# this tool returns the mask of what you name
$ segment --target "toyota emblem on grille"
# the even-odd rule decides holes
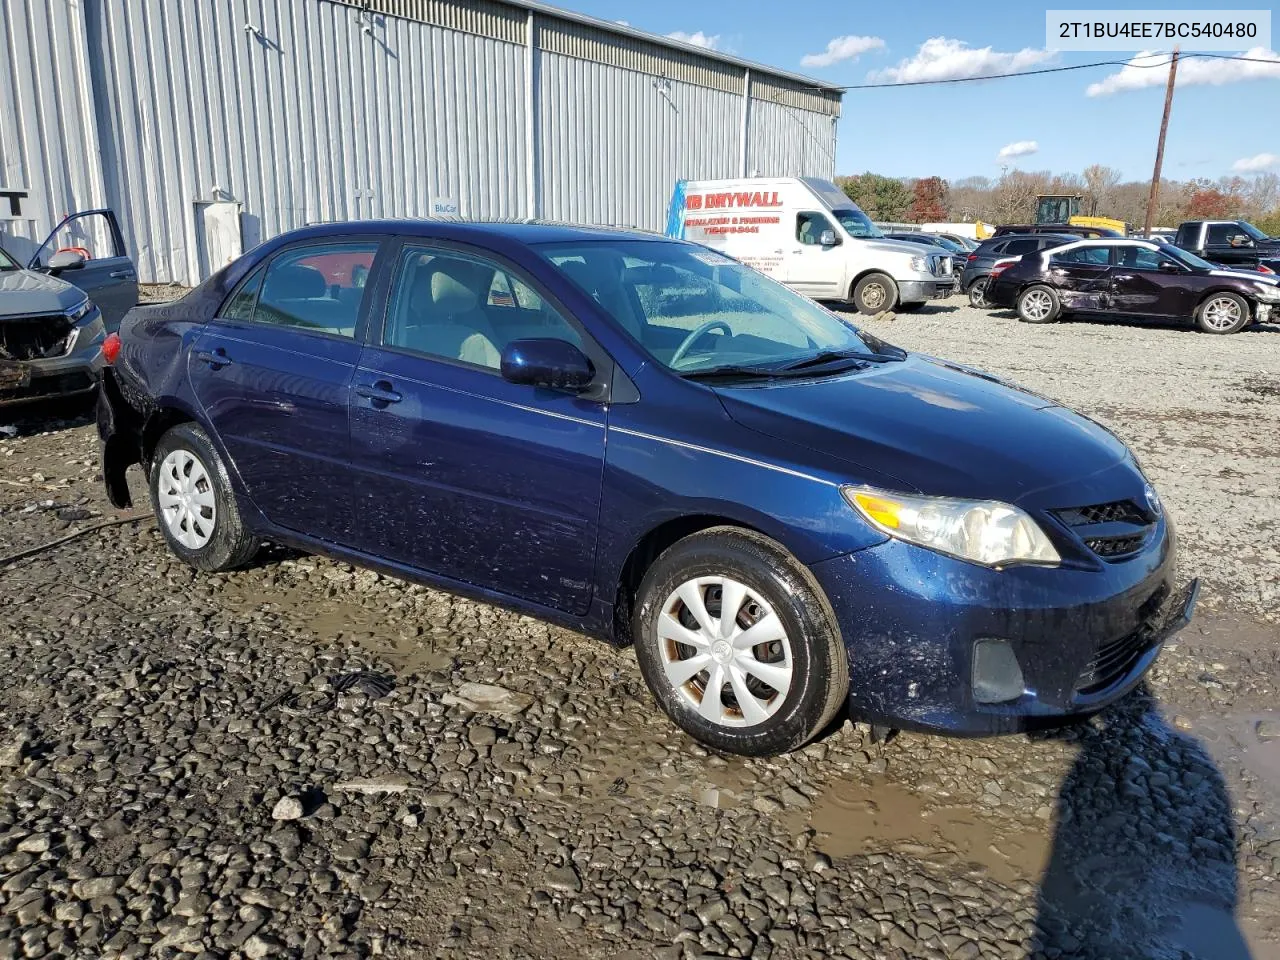
[[[1144,490],[1146,502],[1150,510],[1154,515],[1159,516],[1162,511],[1162,504],[1159,495],[1153,486],[1147,483]]]

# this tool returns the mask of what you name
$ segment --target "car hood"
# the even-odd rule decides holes
[[[788,380],[714,387],[731,418],[749,429],[826,453],[850,466],[850,482],[858,481],[857,467],[896,478],[904,488],[932,495],[1018,502],[1031,494],[1105,471],[1128,456],[1128,450],[1114,435],[1093,421],[1040,396],[969,368],[912,354],[905,361],[885,363],[863,371],[807,381]]]
[[[868,249],[875,252],[888,253],[903,253],[915,256],[925,256],[938,253],[945,254],[944,250],[932,248],[933,246],[898,240],[869,238],[860,241]]]
[[[82,302],[86,296],[83,291],[59,279],[33,271],[32,270],[0,271],[0,321],[8,317],[64,312]]]

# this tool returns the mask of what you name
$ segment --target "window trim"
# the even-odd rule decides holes
[[[556,311],[580,336],[582,350],[595,367],[596,375],[591,385],[580,394],[581,398],[606,403],[610,400],[616,362],[576,315],[531,272],[490,248],[436,237],[411,235],[394,238],[384,252],[385,257],[369,312],[363,345],[404,356],[466,370],[482,372],[505,382],[500,369],[390,344],[384,342],[394,290],[400,276],[401,263],[405,249],[409,247],[427,248],[440,251],[442,256],[450,252],[489,262],[522,282]]]
[[[1085,250],[1101,249],[1107,253],[1107,259],[1105,263],[1096,263],[1080,260],[1063,260],[1052,252],[1057,248],[1049,248],[1050,256],[1049,260],[1050,264],[1057,262],[1060,266],[1075,267],[1088,267],[1100,269],[1107,269],[1115,265],[1115,247],[1109,246],[1095,245],[1087,247],[1078,247],[1066,252],[1070,253]]]
[[[382,234],[343,234],[331,236],[310,238],[287,244],[273,251],[254,264],[219,305],[211,319],[225,323],[242,325],[249,328],[271,328],[343,342],[359,344],[365,343],[365,330],[369,323],[372,300],[371,293],[385,271],[386,253],[391,238]],[[308,247],[330,247],[345,244],[374,245],[373,262],[357,308],[356,323],[350,336],[317,329],[274,324],[256,320],[256,313],[266,276],[280,257]],[[244,287],[262,270],[263,282],[255,296],[249,319],[227,318],[223,312]]]

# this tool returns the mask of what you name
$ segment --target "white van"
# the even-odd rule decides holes
[[[830,181],[813,178],[753,178],[749,179],[677,182],[669,210],[667,235],[713,247],[812,298],[850,303],[863,313],[874,314],[896,307],[909,309],[927,301],[952,295],[954,284],[952,257],[940,247],[884,239],[863,211]]]

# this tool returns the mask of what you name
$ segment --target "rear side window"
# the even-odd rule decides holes
[[[980,254],[987,255],[1002,255],[1010,241],[1001,241],[988,245],[984,244],[980,249]]]
[[[1003,252],[1009,256],[1021,255],[1039,249],[1040,244],[1038,240],[1034,238],[1021,238],[1012,240],[1007,243]]]
[[[253,322],[301,328],[306,330],[350,338],[354,336],[365,286],[379,244],[372,242],[310,245],[285,251],[274,258],[268,266],[252,317]]]
[[[1056,253],[1051,256],[1051,262],[1066,264],[1079,264],[1095,266],[1109,266],[1110,252],[1109,248],[1100,246],[1089,246],[1076,248],[1060,253]]]
[[[219,316],[231,320],[250,321],[266,269],[265,265],[261,265],[246,278],[220,311]]]

